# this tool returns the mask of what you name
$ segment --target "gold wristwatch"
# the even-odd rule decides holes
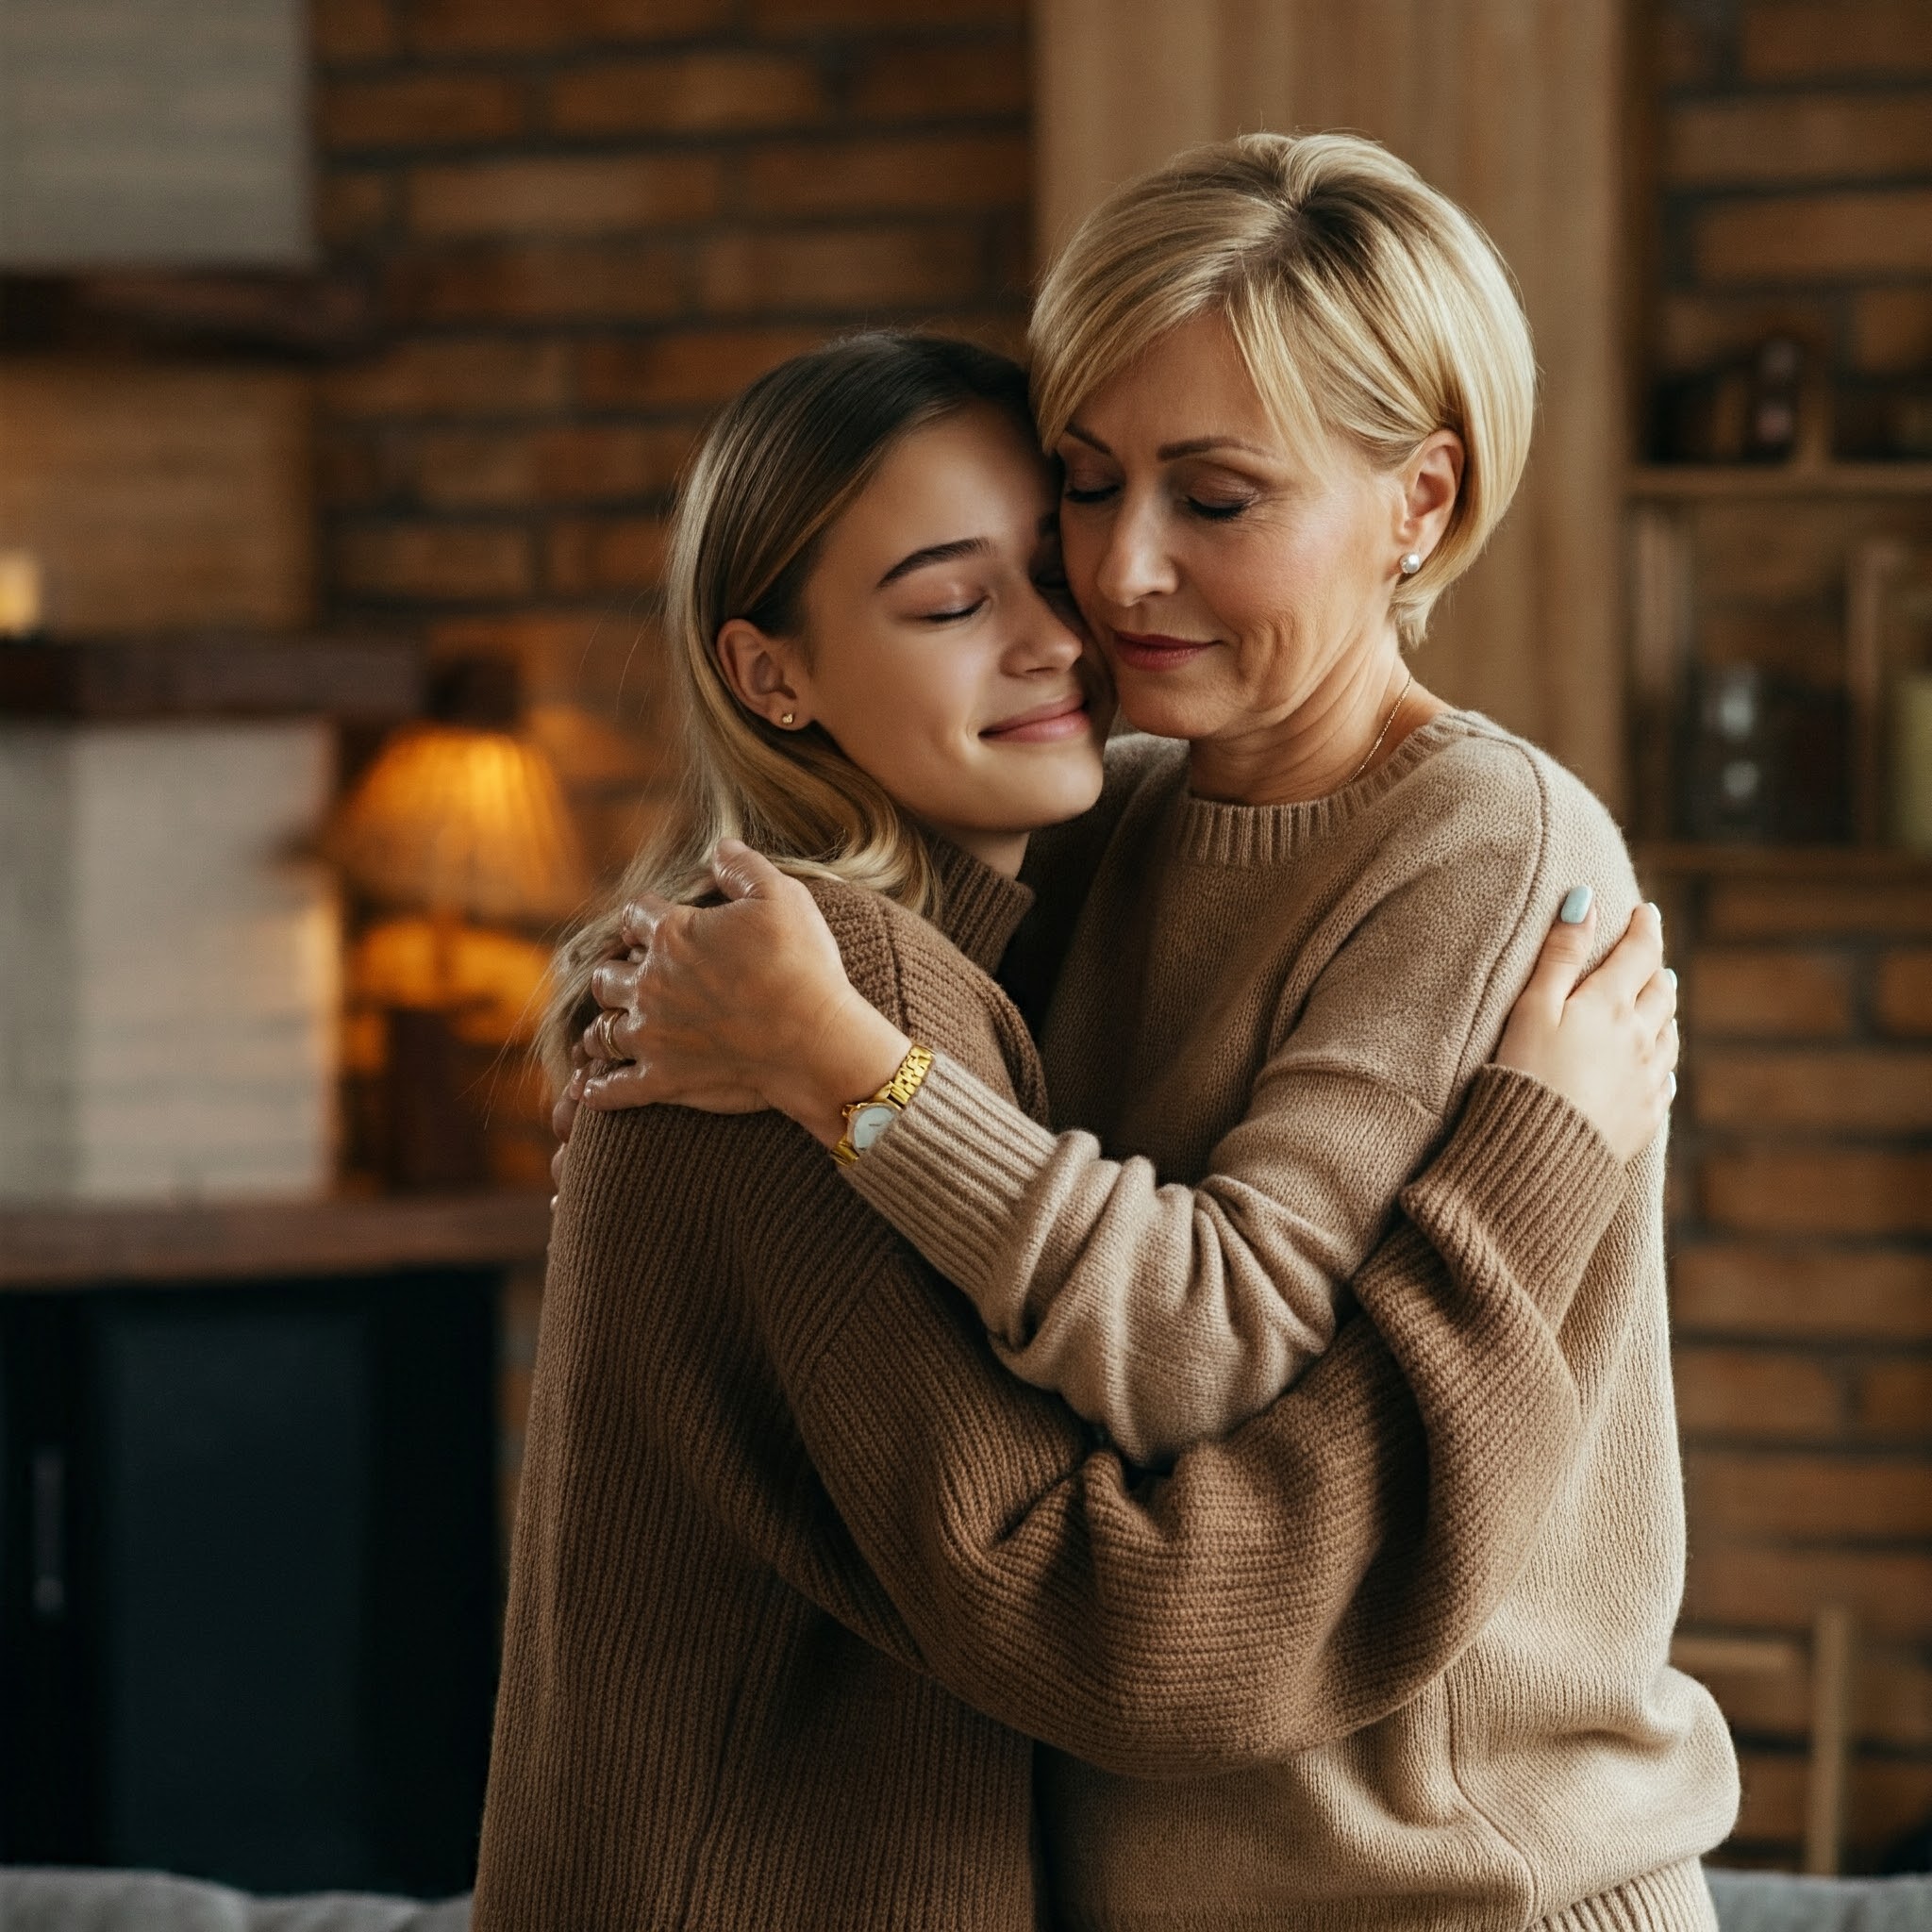
[[[879,1137],[913,1099],[935,1058],[930,1050],[912,1044],[891,1079],[874,1093],[841,1109],[846,1131],[833,1150],[834,1158],[841,1164],[853,1164]]]

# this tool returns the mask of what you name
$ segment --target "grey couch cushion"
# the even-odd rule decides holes
[[[1831,1879],[1712,1870],[1707,1874],[1722,1932],[1932,1932],[1932,1875],[1881,1879]]]
[[[0,1926],[7,1932],[469,1932],[469,1899],[458,1898],[435,1904],[364,1894],[323,1893],[285,1899],[256,1898],[223,1886],[150,1873],[17,1868],[0,1870]]]

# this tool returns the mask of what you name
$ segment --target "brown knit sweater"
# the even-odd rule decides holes
[[[1605,946],[1622,930],[1638,894],[1619,835],[1600,805],[1562,768],[1478,716],[1452,711],[1418,730],[1371,776],[1312,804],[1246,808],[1193,798],[1183,746],[1145,741],[1113,748],[1098,852],[1041,1039],[1056,1115],[1082,1130],[1054,1134],[943,1057],[905,1115],[848,1174],[853,1185],[976,1301],[1011,1363],[1123,1434],[1170,1450],[1260,1407],[1295,1371],[1305,1311],[1334,1291],[1493,1046],[1565,891],[1579,881],[1596,888]],[[1257,1772],[1154,1788],[1096,1749],[1043,1761],[1041,1812],[1060,1922],[1077,1927],[1291,1926],[1301,1932],[1589,1924],[1688,1932],[1710,1923],[1696,1858],[1729,1831],[1738,1794],[1729,1738],[1710,1696],[1666,1661],[1683,1585],[1684,1526],[1666,1327],[1661,1138],[1638,1160],[1560,1337],[1583,1397],[1585,1429],[1501,1603],[1435,1679],[1359,1733],[1307,1734]],[[874,1429],[898,1480],[872,1500],[883,1515],[924,1507],[916,1461],[931,1433],[882,1391],[853,1428]],[[971,1554],[974,1581],[1017,1585],[1009,1534]]]
[[[804,1131],[774,1116],[710,1117],[670,1108],[580,1121],[557,1219],[532,1406],[475,1910],[477,1927],[936,1928],[1020,1932],[1040,1923],[1031,1735],[1137,1775],[1241,1765],[1348,1733],[1413,1697],[1466,1645],[1510,1586],[1579,1446],[1580,1392],[1555,1331],[1623,1189],[1621,1173],[1586,1122],[1531,1081],[1493,1073],[1355,1286],[1364,1310],[1297,1390],[1226,1442],[1190,1452],[1170,1482],[1145,1487],[1065,1408],[1001,1370],[971,1308],[863,1206]],[[1024,891],[953,856],[941,935],[874,896],[829,886],[818,892],[858,990],[981,1082],[1043,1112],[1039,1069],[1019,1019],[988,976],[1026,902]]]

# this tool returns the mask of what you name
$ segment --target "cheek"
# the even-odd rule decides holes
[[[941,640],[918,640],[866,655],[840,667],[840,675],[821,682],[822,721],[850,758],[902,802],[916,807],[959,760],[958,746],[973,716],[969,692]]]

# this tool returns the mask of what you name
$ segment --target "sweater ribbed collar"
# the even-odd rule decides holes
[[[1207,800],[1183,789],[1175,807],[1175,853],[1184,861],[1233,868],[1257,867],[1284,862],[1333,834],[1391,791],[1436,752],[1470,732],[1470,714],[1451,708],[1419,726],[1374,771],[1324,797],[1302,802],[1254,806]]]
[[[990,974],[994,972],[1034,899],[1032,889],[997,872],[943,839],[931,838],[929,847],[941,887],[930,922],[966,957]]]

